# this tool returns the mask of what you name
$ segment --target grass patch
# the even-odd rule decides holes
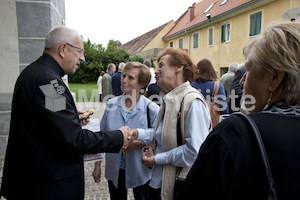
[[[97,85],[96,83],[89,83],[85,84],[75,83],[69,83],[69,87],[72,92],[76,93],[76,101],[79,102],[95,102],[96,100],[99,101],[99,97]]]

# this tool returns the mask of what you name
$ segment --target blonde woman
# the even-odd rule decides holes
[[[151,103],[141,92],[145,91],[151,77],[150,70],[143,64],[136,62],[128,62],[125,66],[121,76],[121,87],[123,95],[110,99],[107,103],[107,106],[100,124],[101,131],[108,130],[115,130],[116,127],[120,127],[127,126],[132,129],[147,129],[144,131],[152,131],[155,125],[155,121],[159,108],[155,103]],[[148,196],[148,184],[152,174],[150,169],[143,165],[141,160],[142,152],[141,148],[145,145],[143,142],[136,141],[126,149],[128,150],[122,149],[117,153],[106,153],[106,164],[105,177],[107,178],[109,186],[110,196],[112,200],[123,200],[127,199],[127,188],[133,188],[133,192],[136,200],[146,200]],[[96,182],[100,182],[101,171],[100,162],[96,162],[93,175]]]

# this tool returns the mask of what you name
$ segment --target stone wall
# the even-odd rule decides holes
[[[138,53],[137,55],[141,55],[143,57],[147,59],[156,59],[158,53],[162,50],[164,49],[160,48],[154,48],[152,49],[151,49],[144,51]]]
[[[65,25],[65,0],[0,0],[0,22],[1,26],[0,33],[1,40],[0,41],[0,71],[1,69],[0,78],[0,158],[5,155],[10,122],[12,96],[15,83],[16,80],[21,71],[32,62],[41,56],[44,48],[44,40],[46,35],[53,27],[58,26]]]

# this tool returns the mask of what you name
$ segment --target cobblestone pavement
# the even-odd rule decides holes
[[[102,162],[101,167],[101,182],[99,183],[95,183],[92,174],[94,167],[94,162],[90,163],[85,163],[85,200],[106,200],[110,199],[107,180],[105,178],[105,158]],[[92,118],[97,118],[101,121],[105,108],[105,103],[93,103],[87,102],[89,103],[77,103],[77,107],[78,111],[83,111],[87,110],[91,108],[94,108],[95,112],[91,117]],[[128,189],[128,200],[132,200],[134,199],[132,191],[132,189]]]
[[[101,167],[102,171],[101,182],[99,183],[95,183],[92,174],[94,167],[94,162],[90,163],[86,163],[84,164],[85,170],[85,196],[84,200],[110,200],[107,180],[105,178],[105,159],[103,159]],[[93,118],[98,118],[100,121],[101,119],[105,109],[105,104],[101,102],[93,103],[90,102],[86,103],[76,103],[78,111],[84,111],[90,108],[94,108],[95,109],[95,113],[90,117]],[[134,200],[132,189],[128,189],[128,200]],[[0,159],[0,185],[1,183],[2,177],[2,173],[3,161],[4,160]],[[1,198],[1,200],[4,200],[4,198]]]
[[[105,161],[106,160],[102,161],[102,167],[101,165],[102,171],[101,182],[99,183],[95,183],[93,177],[92,178],[92,174],[94,167],[94,163],[86,163],[85,166],[85,196],[84,200],[109,200],[110,198],[109,193],[107,180],[105,178]],[[128,200],[134,200],[132,189],[129,189],[128,194]]]

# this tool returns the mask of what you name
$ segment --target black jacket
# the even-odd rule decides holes
[[[16,82],[12,104],[12,111],[9,137],[3,172],[2,187],[2,194],[8,199],[61,200],[80,200],[84,198],[84,171],[83,158],[82,154],[86,153],[107,152],[119,152],[123,143],[123,135],[119,130],[110,132],[98,132],[94,133],[88,130],[81,129],[80,123],[77,110],[71,94],[63,82],[61,78],[65,73],[60,66],[51,56],[45,54],[36,61],[30,65],[21,73]],[[65,100],[65,109],[55,112],[45,106],[45,96],[40,87],[49,84],[52,80],[57,80],[58,84],[65,88],[65,92],[61,94],[60,98]]]
[[[121,89],[121,79],[122,73],[123,72],[119,71],[113,75],[112,78],[112,85],[113,95],[116,96],[122,95],[123,93]]]
[[[268,189],[267,177],[263,167],[262,160],[258,151],[258,147],[254,138],[254,134],[246,122],[241,118],[235,115],[226,119],[215,127],[203,144],[200,150],[198,157],[188,175],[181,195],[181,199],[221,200],[258,200],[267,199]],[[256,123],[260,131],[265,146],[273,177],[278,189],[280,199],[300,199],[300,131],[299,127],[300,121],[300,117],[278,114],[258,113],[250,115]]]
[[[240,108],[241,106],[241,100],[243,92],[243,87],[244,86],[240,85],[240,81],[245,73],[246,73],[246,68],[244,64],[243,66],[239,67],[236,72],[234,76],[230,87],[230,91],[235,90],[235,95],[237,95],[237,97],[230,100],[228,104],[229,112],[230,113],[237,112],[233,110],[232,109],[232,101],[236,102],[235,103],[234,105],[236,108]]]

